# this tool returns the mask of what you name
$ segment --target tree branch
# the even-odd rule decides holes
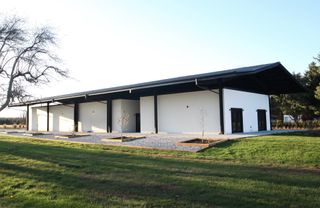
[[[63,77],[68,77],[68,71],[59,67],[60,59],[55,54],[50,51],[51,47],[56,45],[54,33],[46,27],[44,27],[32,34],[30,29],[27,29],[22,25],[23,19],[14,18],[6,21],[0,26],[0,75],[1,81],[0,96],[2,97],[0,100],[0,111],[7,107],[14,99],[21,100],[26,99],[30,97],[26,90],[26,84],[36,85],[48,83],[56,76]]]

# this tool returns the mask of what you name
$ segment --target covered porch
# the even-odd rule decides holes
[[[190,113],[190,105],[186,102],[191,102],[197,109],[197,113],[204,105],[204,101],[201,105],[197,105],[192,101],[197,101],[196,96],[187,99],[185,104],[180,101],[185,99],[182,97],[176,105],[171,105],[171,103],[177,95],[207,92],[212,94],[211,107],[206,106],[206,110],[211,112],[208,118],[213,119],[210,123],[207,128],[210,133],[214,132],[218,134],[254,131],[259,128],[257,122],[253,125],[248,122],[238,122],[236,130],[234,131],[232,117],[236,118],[247,117],[254,120],[256,116],[256,111],[260,109],[260,113],[266,122],[260,130],[270,130],[270,111],[268,106],[264,106],[270,102],[265,100],[263,105],[253,105],[254,110],[253,113],[234,116],[229,115],[230,109],[243,110],[245,105],[249,110],[250,106],[242,103],[240,107],[232,103],[238,104],[239,99],[243,101],[245,97],[239,97],[238,101],[227,99],[226,90],[232,90],[236,92],[241,92],[268,96],[274,94],[280,94],[302,92],[305,90],[279,62],[276,63],[254,66],[175,78],[118,87],[82,92],[51,97],[14,104],[10,106],[27,106],[27,129],[29,130],[83,132],[120,132],[125,130],[117,124],[117,120],[123,115],[123,109],[127,109],[131,113],[130,130],[127,132],[154,133],[180,133],[191,132],[198,133],[201,131],[197,122],[189,126],[185,123],[184,115],[188,115],[188,119],[193,122],[192,118],[195,114]],[[31,119],[30,108],[36,105],[42,105],[41,120],[36,129]],[[55,121],[54,116],[50,114],[57,104],[68,110],[58,110],[59,118],[64,118],[55,122],[66,123],[57,129],[54,125]],[[175,116],[180,118],[179,123],[172,119],[172,114],[178,114]],[[143,106],[142,102],[148,97],[149,102],[148,106]],[[204,100],[209,96],[202,96],[199,100]],[[164,102],[166,96],[170,102]],[[195,128],[193,127],[198,126],[195,131],[190,129]],[[148,124],[148,129],[143,128]],[[170,112],[174,108],[178,110]],[[176,129],[170,129],[173,125]],[[238,95],[242,93],[236,93],[233,95]],[[184,108],[189,110],[180,110]],[[146,111],[148,115],[146,120]],[[214,108],[214,112],[210,111]],[[180,108],[175,107],[180,105]]]

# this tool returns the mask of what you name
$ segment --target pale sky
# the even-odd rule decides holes
[[[243,66],[261,64],[279,61],[291,72],[303,72],[312,60],[320,51],[320,30],[319,26],[320,14],[320,1],[302,0],[270,0],[266,1],[250,0],[223,0],[219,1],[207,0],[87,0],[0,0],[0,14],[4,16],[16,15],[26,18],[30,25],[37,26],[49,25],[53,27],[59,38],[59,47],[58,54],[64,61],[64,65],[68,68],[73,79],[53,82],[49,85],[36,89],[30,89],[34,97],[44,97],[82,91],[122,85],[192,74],[208,72]],[[18,110],[7,110],[0,113],[0,117],[9,116],[18,116],[22,113]]]

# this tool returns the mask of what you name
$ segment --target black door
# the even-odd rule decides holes
[[[136,116],[136,132],[140,132],[140,113],[137,113]]]
[[[257,109],[259,110],[257,110],[258,124],[258,131],[262,131],[267,130],[266,115],[266,110]]]
[[[231,117],[232,133],[244,132],[243,131],[243,113],[242,115],[243,110],[238,108],[231,108]]]

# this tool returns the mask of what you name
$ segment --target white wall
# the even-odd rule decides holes
[[[112,128],[113,132],[135,132],[136,130],[136,114],[140,112],[139,103],[140,102],[136,100],[118,99],[112,101]],[[120,119],[124,114],[124,113],[128,114],[128,118],[129,118],[128,124],[125,129],[121,127],[121,125],[119,121]]]
[[[122,110],[121,103],[122,103],[120,99],[115,99],[117,100],[112,100],[112,132],[121,132],[121,126],[118,121],[122,114],[121,113],[121,108]]]
[[[257,109],[262,109],[266,110],[267,126],[267,130],[270,130],[269,101],[268,95],[247,92],[235,90],[227,89],[223,89],[224,109],[224,122],[225,134],[229,134],[232,133],[231,124],[231,113],[230,108],[243,108],[243,128],[244,132],[251,132],[258,131],[258,126]]]
[[[174,133],[201,133],[203,128],[201,122],[201,108],[204,112],[204,125],[205,133],[216,133],[220,132],[219,101],[219,95],[213,92],[209,91],[197,91],[199,92],[177,93],[179,94],[159,95],[158,98],[158,124],[159,132]]]
[[[84,132],[106,132],[107,130],[107,103],[105,102],[89,102],[87,103],[83,103],[79,104],[79,121],[78,125],[79,131]]]
[[[29,113],[28,128],[26,129],[31,130],[32,130],[33,126],[33,116],[34,118],[33,113],[33,108],[31,107],[29,107]]]
[[[73,105],[55,105],[49,107],[49,130],[52,131],[73,131],[74,122],[73,121]],[[30,126],[30,130],[37,131],[47,131],[47,108],[48,107],[45,106],[41,107],[32,107],[31,110],[31,117],[29,117],[29,121],[31,120]]]
[[[52,131],[69,132],[74,130],[74,105],[59,105],[55,106],[50,106],[49,111],[49,130]]]
[[[38,126],[37,128],[38,123],[37,125],[37,119],[36,108],[34,107],[30,107],[29,118],[29,130],[35,131],[36,129],[37,131]]]
[[[129,118],[128,126],[124,130],[123,128],[124,132],[136,132],[136,114],[139,113],[140,113],[140,108],[139,101],[135,100],[122,100],[122,112],[124,112],[128,114]]]
[[[154,114],[154,97],[152,96],[149,96],[145,97],[141,97],[140,100],[140,109],[141,127],[141,133],[155,133]]]
[[[283,122],[286,123],[294,123],[295,122],[292,116],[290,115],[283,115]]]
[[[46,131],[47,129],[47,116],[46,107],[32,107],[31,109],[32,113],[31,122],[32,120],[30,128],[33,131]]]

